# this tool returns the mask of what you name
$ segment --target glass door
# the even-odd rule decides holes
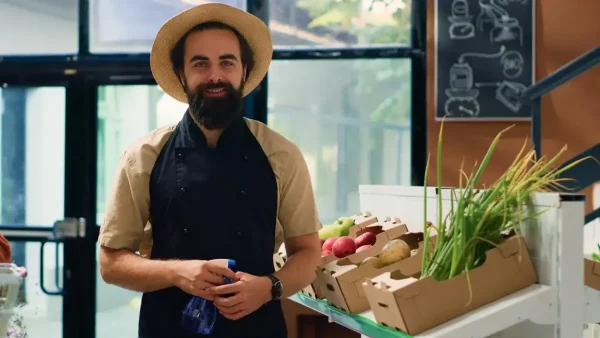
[[[72,170],[64,170],[72,155],[66,157],[68,140],[67,129],[73,127],[74,123],[67,123],[68,109],[73,103],[68,92],[70,84],[57,85],[57,80],[51,85],[17,85],[0,81],[0,233],[10,241],[12,252],[12,262],[27,269],[28,275],[24,281],[9,329],[18,337],[41,337],[50,338],[75,337],[82,332],[76,323],[85,321],[85,308],[78,313],[72,310],[77,307],[75,299],[86,300],[79,287],[72,287],[81,283],[81,276],[87,272],[79,266],[86,259],[85,228],[86,222],[82,215],[71,215],[72,219],[65,219],[66,214],[76,212],[72,202],[69,208],[69,199],[74,200]]]
[[[26,87],[5,85],[0,90],[0,221],[2,234],[10,240],[12,249],[12,256],[14,263],[27,269],[28,274],[21,292],[17,309],[13,318],[14,329],[26,332],[29,337],[62,337],[62,297],[57,294],[62,284],[61,272],[64,266],[61,262],[62,246],[58,243],[51,245],[45,245],[43,262],[40,253],[43,240],[51,235],[50,227],[55,221],[63,218],[64,200],[65,122],[66,88],[58,86]],[[47,276],[55,277],[42,282],[41,277],[42,272]],[[42,287],[47,290],[49,294],[43,292]]]
[[[121,154],[138,138],[158,127],[177,123],[182,117],[188,107],[166,95],[156,84],[100,84],[97,88],[97,177],[96,193],[97,195],[96,220],[99,227],[102,223],[106,203]],[[136,337],[138,330],[138,320],[142,294],[105,283],[102,278],[98,276],[96,292],[97,309],[96,316],[96,337],[101,338],[118,337]]]

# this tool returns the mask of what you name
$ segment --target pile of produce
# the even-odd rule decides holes
[[[600,262],[600,254],[599,256],[600,250],[600,244],[597,244],[598,249],[598,253],[594,252],[591,256],[592,260],[597,261],[595,262]]]
[[[379,269],[392,264],[396,263],[409,257],[415,254],[417,250],[411,250],[410,246],[404,241],[400,239],[394,239],[386,244],[378,255],[373,257],[369,257],[362,261],[360,265],[372,264],[375,268]]]
[[[468,176],[461,167],[458,189],[451,189],[451,209],[443,220],[442,216],[447,210],[438,212],[437,225],[429,224],[424,226],[424,253],[422,263],[421,278],[431,276],[439,281],[446,280],[465,272],[471,290],[469,271],[481,265],[485,257],[485,252],[501,243],[508,233],[519,234],[523,221],[540,216],[526,212],[524,206],[529,204],[533,193],[549,190],[554,187],[560,187],[561,173],[586,159],[582,159],[559,169],[551,169],[566,150],[566,146],[555,156],[548,160],[545,156],[536,160],[534,150],[525,152],[527,140],[509,168],[492,185],[481,190],[477,189],[479,182],[502,135],[507,132],[510,127],[497,134],[479,167]],[[443,122],[438,139],[437,158],[437,188],[441,192],[442,144]],[[432,252],[429,246],[430,232],[433,227],[438,234]],[[438,194],[438,210],[442,210],[441,194]],[[427,189],[425,189],[425,219],[427,214]],[[429,168],[429,159],[427,160],[425,179]]]
[[[328,225],[324,225],[318,232],[320,240],[324,241],[331,238],[337,237],[348,236],[350,228],[355,225],[355,220],[350,217],[342,217],[337,220],[333,223]]]
[[[343,258],[355,253],[363,251],[372,247],[376,241],[376,235],[371,232],[366,232],[354,239],[348,236],[332,237],[325,240],[322,246],[322,256],[327,256],[333,254],[338,258]]]

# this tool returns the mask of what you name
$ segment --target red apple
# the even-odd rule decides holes
[[[327,251],[331,251],[334,243],[338,238],[339,237],[334,237],[327,239],[322,245],[322,251],[329,250]]]
[[[372,233],[368,232],[357,237],[355,241],[356,246],[359,247],[366,245],[374,245],[376,241],[376,237],[377,236]]]
[[[356,244],[352,238],[345,236],[343,236],[336,240],[332,247],[333,254],[338,258],[343,258],[356,252]]]
[[[328,256],[332,254],[332,251],[328,250],[323,250],[322,253],[322,257]]]
[[[372,247],[372,245],[368,244],[367,245],[363,245],[357,248],[356,251],[357,253],[368,249]]]

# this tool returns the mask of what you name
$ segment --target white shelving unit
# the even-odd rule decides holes
[[[600,322],[600,292],[584,286],[583,241],[585,197],[581,195],[550,193],[539,193],[534,196],[532,212],[546,210],[536,221],[530,221],[523,225],[523,233],[538,276],[538,283],[436,327],[414,337],[419,338],[530,338],[566,338],[583,337],[585,324]],[[400,217],[411,231],[422,231],[424,222],[423,201],[424,187],[382,186],[360,186],[360,209],[364,211],[368,210],[378,217],[393,216]],[[427,220],[436,223],[438,212],[446,213],[449,209],[449,190],[442,189],[441,193],[444,201],[441,211],[437,207],[437,188],[428,188]]]

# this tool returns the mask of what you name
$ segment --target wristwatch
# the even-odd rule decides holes
[[[272,300],[277,300],[281,298],[283,291],[283,284],[275,275],[271,274],[267,277],[271,280],[272,284],[271,290]]]

